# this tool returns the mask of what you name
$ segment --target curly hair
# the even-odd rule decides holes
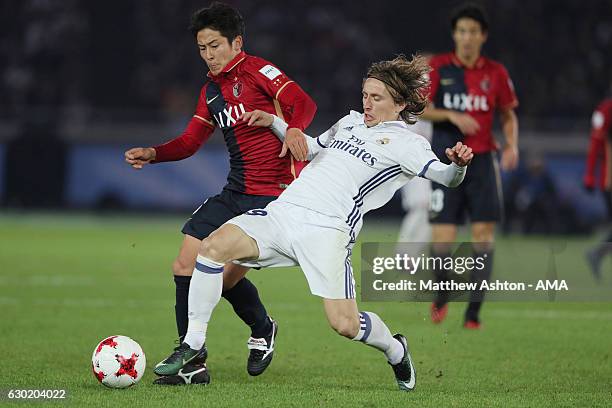
[[[419,55],[414,55],[409,61],[404,55],[400,55],[392,60],[378,62],[371,65],[367,72],[367,78],[373,78],[379,80],[385,84],[395,103],[399,105],[406,104],[406,107],[399,113],[402,120],[409,124],[416,124],[416,116],[422,114],[428,103],[427,95],[430,82],[429,77],[430,69],[427,58]]]

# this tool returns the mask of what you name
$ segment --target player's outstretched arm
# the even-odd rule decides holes
[[[462,183],[465,176],[467,166],[471,161],[473,157],[472,149],[458,141],[457,144],[451,148],[447,148],[445,153],[451,162],[451,165],[446,165],[438,161],[434,161],[430,163],[425,172],[424,177],[432,181],[449,187],[455,187]]]

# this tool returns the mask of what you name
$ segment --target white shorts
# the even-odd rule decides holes
[[[355,233],[350,231],[342,219],[325,215],[308,209],[285,202],[273,201],[263,209],[251,210],[228,221],[227,223],[236,225],[256,241],[259,249],[259,258],[255,261],[239,262],[248,266],[273,267],[282,267],[299,265],[306,277],[312,294],[329,299],[342,299],[355,298],[355,284],[350,257],[355,240]]]

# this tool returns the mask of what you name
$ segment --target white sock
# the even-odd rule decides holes
[[[399,242],[405,242],[426,243],[431,240],[431,226],[429,222],[429,208],[416,207],[410,209],[409,213],[404,217],[399,234]],[[416,256],[420,255],[420,253],[414,255]]]
[[[360,341],[379,350],[384,352],[389,362],[394,365],[399,363],[402,359],[404,355],[404,348],[402,344],[392,336],[388,328],[379,316],[371,312],[359,312],[361,326],[359,332],[353,340]]]
[[[221,297],[223,282],[223,264],[211,260],[200,255],[198,255],[190,284],[188,299],[188,313],[189,323],[187,332],[184,340],[192,349],[197,350],[201,349],[205,342],[207,327],[213,310],[218,303]]]

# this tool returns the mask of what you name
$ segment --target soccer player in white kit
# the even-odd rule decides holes
[[[408,255],[414,257],[420,256],[426,245],[431,239],[431,226],[429,222],[429,215],[431,195],[431,183],[428,179],[420,177],[415,177],[400,189],[401,194],[402,206],[406,214],[403,219],[398,236],[398,241],[401,243],[409,242],[414,243],[408,247],[402,249]],[[432,123],[419,118],[418,122],[408,128],[413,132],[424,137],[431,142],[432,128]]]
[[[398,249],[410,256],[415,257],[420,256],[426,246],[431,240],[431,226],[429,222],[432,190],[431,183],[428,179],[420,177],[414,178],[400,189],[401,197],[402,207],[406,214],[403,219],[398,236],[398,242],[403,243],[409,242],[414,243],[407,247],[398,247]],[[409,130],[424,137],[431,143],[433,129],[433,123],[424,119],[419,117],[417,122],[409,126]],[[431,53],[422,53],[421,55],[429,61],[432,55]]]
[[[460,143],[445,151],[452,163],[448,165],[440,163],[425,139],[408,130],[407,123],[414,123],[414,117],[422,112],[427,103],[426,95],[428,66],[426,60],[418,56],[410,60],[400,56],[391,61],[376,62],[369,69],[362,88],[364,113],[351,112],[318,138],[304,137],[300,142],[283,147],[282,155],[288,147],[297,160],[312,160],[297,179],[274,201],[263,209],[256,209],[232,219],[203,240],[196,263],[189,293],[189,328],[181,349],[185,364],[204,350],[207,327],[213,310],[220,299],[223,281],[223,267],[225,263],[235,261],[262,267],[301,266],[313,294],[322,297],[327,318],[333,329],[342,336],[367,344],[383,352],[392,367],[400,390],[409,391],[416,386],[416,373],[405,336],[399,334],[393,335],[378,315],[357,308],[350,255],[365,213],[388,202],[398,188],[414,177],[424,177],[450,187],[460,185],[472,155],[471,149]],[[242,115],[249,125],[268,126],[282,139],[287,125],[274,115],[259,110]]]

